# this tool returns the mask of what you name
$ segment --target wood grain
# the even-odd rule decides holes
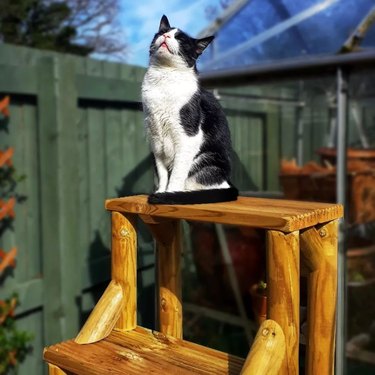
[[[183,338],[182,321],[182,315],[181,276],[181,224],[179,220],[171,220],[166,222],[161,222],[157,224],[147,224],[156,241],[157,245],[156,259],[157,265],[157,308],[159,327],[159,331],[164,334],[179,338]],[[143,218],[146,223],[151,221]]]
[[[280,326],[274,320],[265,320],[261,325],[256,336],[241,372],[241,375],[278,375],[283,362],[285,358],[286,345],[285,342],[285,336]]]
[[[268,199],[245,197],[239,197],[238,201],[212,204],[182,205],[151,205],[147,203],[147,196],[143,195],[112,199],[106,201],[105,206],[107,210],[123,212],[159,217],[163,217],[220,223],[229,223],[235,225],[249,226],[258,228],[271,229],[289,232],[309,227],[336,219],[342,216],[343,212],[342,206],[335,204],[331,204],[311,202],[303,202],[272,199]]]
[[[67,372],[61,369],[56,366],[49,364],[48,367],[48,374],[51,375],[74,375],[70,372]]]
[[[74,341],[79,344],[86,344],[98,341],[109,335],[116,324],[123,308],[124,300],[123,290],[120,284],[113,280],[112,280],[90,315],[86,322]]]
[[[267,231],[267,317],[277,322],[281,327],[285,335],[286,345],[286,358],[282,366],[281,374],[295,375],[299,373],[298,361],[299,357],[299,317],[300,295],[299,267],[300,263],[299,248],[299,231],[286,234],[278,231]]]
[[[303,240],[303,257],[308,257],[312,254],[319,254],[319,256],[314,256],[314,266],[308,277],[308,310],[307,314],[308,330],[306,372],[307,375],[323,374],[333,374],[334,370],[334,358],[336,318],[337,278],[337,235],[338,221],[335,220],[318,228],[314,228],[302,234]],[[320,259],[319,263],[315,262],[316,259]]]
[[[88,345],[78,345],[73,341],[69,341],[46,348],[44,358],[47,362],[68,370],[73,374],[86,375],[101,375],[105,374],[118,375],[160,374],[167,375],[171,374],[188,375],[195,374],[199,375],[226,374],[235,375],[240,373],[244,360],[228,354],[175,338],[171,337],[139,327],[132,331],[120,331],[116,329],[104,340]]]
[[[112,263],[112,279],[119,283],[122,288],[124,296],[124,305],[115,327],[125,330],[130,330],[136,328],[137,316],[137,282],[136,278],[137,272],[137,237],[135,225],[135,219],[134,215],[124,215],[118,212],[112,212],[112,255],[111,259]]]

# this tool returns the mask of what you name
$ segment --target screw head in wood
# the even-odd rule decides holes
[[[323,228],[319,230],[319,234],[321,237],[325,237],[327,234],[327,233],[326,229]]]
[[[266,328],[262,330],[262,334],[263,336],[267,336],[269,333],[269,329]]]
[[[167,302],[165,298],[162,298],[160,304],[161,302],[161,307],[164,312],[166,310]]]

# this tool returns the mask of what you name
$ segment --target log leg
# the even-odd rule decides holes
[[[181,286],[181,224],[179,220],[167,221],[163,221],[158,223],[147,221],[147,218],[142,218],[148,225],[157,243],[156,255],[157,269],[157,309],[160,332],[178,338],[182,338],[183,334],[182,329],[182,309]]]
[[[116,324],[116,328],[129,331],[135,328],[137,324],[137,281],[136,277],[137,273],[137,236],[135,224],[136,218],[134,215],[124,215],[118,212],[112,212],[112,244],[111,248],[112,252],[112,279],[121,285],[124,295],[124,303],[118,320]]]
[[[266,320],[261,325],[255,338],[240,375],[279,375],[279,372],[285,358],[285,351],[286,347],[285,340],[285,336],[280,326],[274,320]]]
[[[67,372],[61,369],[54,365],[50,364],[48,364],[48,374],[51,375],[74,375],[69,372]]]
[[[89,317],[80,331],[75,340],[76,343],[81,344],[87,344],[99,341],[109,335],[116,324],[120,316],[124,300],[123,290],[121,285],[112,280],[111,282],[94,308]]]
[[[85,324],[77,336],[75,342],[81,344],[93,343],[107,337],[111,332],[114,327],[124,330],[133,330],[136,326],[136,233],[133,216],[126,217],[118,212],[112,212],[112,280],[90,315]]]
[[[336,316],[337,280],[337,241],[338,221],[332,221],[322,226],[311,228],[301,233],[301,251],[303,260],[309,269],[308,284],[308,306],[307,317],[308,327],[306,373],[308,375],[323,374],[333,374],[334,370],[334,359]]]
[[[298,361],[299,349],[299,315],[300,295],[299,272],[299,232],[286,233],[270,230],[267,233],[267,289],[268,293],[267,306],[267,318],[274,320],[280,325],[285,336],[286,348],[286,357],[281,367],[280,374],[294,375],[299,373]]]

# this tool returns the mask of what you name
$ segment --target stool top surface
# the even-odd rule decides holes
[[[205,222],[210,222],[277,230],[285,232],[290,232],[310,227],[322,223],[337,219],[343,216],[343,207],[338,204],[296,201],[277,199],[245,197],[240,196],[237,201],[209,204],[183,205],[169,205],[147,204],[147,195],[137,195],[132,196],[110,199],[106,200],[105,207],[108,210],[154,217],[177,219],[182,219]]]

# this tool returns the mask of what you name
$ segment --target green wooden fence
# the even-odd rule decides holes
[[[5,231],[0,240],[0,247],[7,249],[16,244],[19,251],[16,270],[8,272],[1,285],[0,299],[16,291],[20,298],[18,326],[34,333],[33,350],[19,370],[19,374],[42,374],[45,370],[41,360],[42,348],[46,345],[74,336],[109,278],[109,217],[104,208],[104,199],[130,193],[149,192],[153,182],[149,150],[143,134],[143,120],[140,108],[140,84],[144,71],[140,68],[4,45],[0,45],[0,93],[11,95],[11,114],[8,134],[2,135],[0,149],[12,145],[16,151],[13,160],[18,175],[25,175],[25,179],[19,182],[15,192],[24,199],[17,206],[13,231]],[[142,293],[149,293],[152,286],[153,249],[151,238],[145,234],[140,237],[139,276]]]
[[[1,285],[0,299],[15,291],[19,294],[18,326],[34,333],[33,350],[19,370],[19,374],[38,375],[46,371],[41,359],[43,346],[74,336],[110,278],[109,249],[110,244],[109,215],[104,209],[104,198],[150,191],[153,184],[152,163],[143,129],[143,117],[140,105],[140,85],[144,72],[143,68],[45,52],[2,44],[0,48],[0,94],[11,95],[11,119],[8,133],[0,138],[0,150],[12,145],[16,149],[13,161],[19,175],[27,176],[16,187],[17,194],[24,199],[17,206],[14,227],[0,238],[0,247],[8,249],[15,245],[19,250],[16,270],[8,272]],[[295,109],[276,102],[263,102],[240,100],[234,96],[239,89],[220,91],[221,100],[230,124],[235,154],[234,160],[233,181],[241,190],[279,190],[278,172],[280,156],[294,156],[296,136]],[[154,307],[150,303],[153,293],[154,258],[152,240],[140,223],[139,250],[139,288],[140,324],[152,324]],[[241,93],[275,96],[275,87],[248,88]],[[297,90],[286,87],[277,89],[277,95],[295,98]],[[306,133],[304,136],[312,151],[321,140]],[[326,124],[326,118],[315,125],[317,131]],[[308,149],[306,158],[312,157]]]

